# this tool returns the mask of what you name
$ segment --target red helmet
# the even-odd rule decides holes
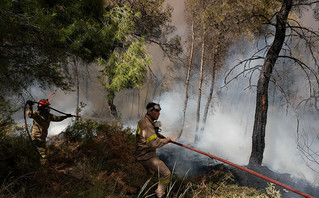
[[[38,103],[38,107],[45,106],[49,106],[50,104],[49,100],[47,99],[41,99]]]

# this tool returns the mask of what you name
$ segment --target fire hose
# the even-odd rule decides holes
[[[169,141],[174,144],[188,149],[201,154],[217,160],[237,168],[256,176],[275,184],[293,192],[307,198],[316,198],[313,196],[308,194],[291,187],[285,184],[275,180],[263,175],[249,169],[236,164],[223,159],[213,155],[207,153],[188,146],[177,142],[172,140]],[[26,130],[29,137],[32,143],[32,139],[30,134],[28,130],[26,119],[26,108],[27,104],[25,104],[24,109],[24,118]],[[48,106],[51,109],[62,114],[67,115],[67,114],[58,110]],[[82,116],[70,115],[73,117],[80,117]],[[163,135],[159,134],[158,133],[159,136],[164,137]],[[33,103],[37,103],[39,102],[35,102]]]
[[[28,136],[33,148],[34,148],[34,151],[38,154],[41,159],[42,157],[37,148],[36,147],[36,146],[32,140],[31,134],[30,133],[28,129],[26,117],[26,114],[27,102],[24,106],[24,118],[25,128]],[[59,171],[55,168],[52,166],[47,164],[47,166],[51,168],[52,170],[56,171],[56,172],[68,177],[70,177],[74,179],[79,180],[79,179],[75,177]],[[60,111],[48,106],[51,109],[65,115],[69,115],[68,114]],[[81,116],[71,115],[73,117],[79,117]],[[33,103],[37,103],[39,102],[35,102]]]
[[[314,196],[310,195],[298,190],[291,187],[287,185],[270,178],[256,172],[246,168],[233,163],[218,157],[207,153],[193,148],[183,144],[170,140],[170,142],[174,144],[188,149],[209,157],[217,160],[230,165],[237,168],[254,175],[268,181],[273,183],[284,188],[302,196],[308,198],[315,198]]]
[[[68,115],[68,114],[60,111],[56,109],[49,106],[46,106],[49,108],[59,113],[66,115]],[[82,116],[74,115],[70,115],[73,117],[80,117]],[[31,101],[34,103],[40,104],[39,103],[39,102]]]
[[[26,131],[30,141],[31,142],[33,147],[36,148],[32,140],[32,138],[28,129],[26,117],[26,114],[27,102],[24,106],[24,122]],[[37,151],[37,155],[38,153],[40,157],[41,156],[39,152],[36,150],[38,149],[34,149]]]
[[[40,156],[41,156],[33,142],[32,139],[31,135],[28,129],[26,117],[26,114],[27,102],[24,106],[24,121],[27,134],[33,146],[39,155]],[[65,115],[69,115],[68,114],[60,111],[49,106],[46,106],[49,108],[55,111]],[[80,117],[82,116],[70,115],[73,117]],[[35,103],[40,104],[37,102],[33,101],[31,102]]]

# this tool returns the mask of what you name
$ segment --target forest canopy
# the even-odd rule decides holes
[[[168,24],[172,10],[171,6],[163,7],[163,1],[137,1],[133,3],[129,1],[109,1],[99,0],[89,1],[85,0],[79,1],[66,1],[62,0],[52,1],[43,0],[39,1],[28,0],[24,1],[20,0],[16,1],[6,0],[0,2],[0,55],[1,70],[0,75],[0,96],[2,101],[10,94],[19,95],[33,85],[45,88],[54,86],[63,90],[70,90],[73,82],[66,76],[70,75],[67,66],[72,60],[79,59],[87,63],[100,61],[103,65],[102,79],[111,96],[118,90],[141,86],[147,67],[150,63],[150,58],[145,50],[146,42],[155,41],[166,49],[165,44],[171,42],[166,39],[166,35],[170,34],[174,28]],[[118,79],[130,73],[136,77],[131,81],[120,82],[116,79],[113,84],[112,78]],[[175,46],[179,46],[178,39],[174,38]],[[132,60],[137,64],[131,65]],[[124,70],[119,69],[121,66]]]

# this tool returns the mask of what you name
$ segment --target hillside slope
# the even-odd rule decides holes
[[[48,163],[44,166],[40,164],[37,154],[25,133],[21,131],[12,135],[2,134],[0,149],[1,164],[0,171],[0,197],[138,197],[146,197],[154,192],[157,180],[155,176],[143,189],[147,177],[143,167],[135,161],[133,154],[135,149],[135,136],[132,129],[126,128],[117,123],[99,123],[91,121],[82,121],[71,125],[60,135],[52,137],[48,140]],[[215,163],[204,165],[188,164],[195,170],[189,171],[181,169],[174,163],[174,153],[182,154],[182,151],[175,147],[173,152],[169,151],[172,155],[167,157],[160,155],[164,160],[171,160],[167,163],[174,174],[168,190],[170,197],[280,197],[279,191],[272,185],[266,183],[262,186],[247,187],[250,179],[242,179],[249,178],[223,165]],[[162,149],[161,153],[166,153]]]

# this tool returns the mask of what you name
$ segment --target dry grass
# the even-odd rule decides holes
[[[6,156],[4,168],[0,170],[0,197],[100,197],[106,197],[110,198],[117,197],[137,197],[138,193],[141,192],[139,197],[146,197],[154,192],[157,180],[154,178],[147,183],[141,191],[138,191],[146,181],[146,177],[144,169],[141,165],[135,162],[133,155],[135,148],[135,137],[130,129],[125,129],[117,123],[98,123],[90,121],[76,123],[68,127],[62,135],[53,137],[49,140],[48,151],[49,166],[41,166],[26,135],[2,136],[0,152],[1,156]],[[185,176],[180,178],[173,174],[172,181],[168,190],[168,197],[263,197],[276,197],[261,193],[257,190],[245,187],[238,187],[231,173],[227,173],[219,171],[215,171],[204,175],[190,178]],[[274,189],[270,189],[269,194],[274,193]]]

